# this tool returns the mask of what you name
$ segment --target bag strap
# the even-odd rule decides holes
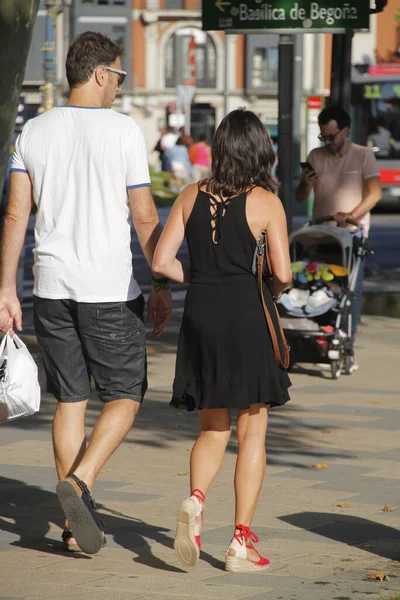
[[[257,243],[257,273],[258,285],[262,303],[267,323],[271,337],[274,351],[278,364],[286,370],[289,366],[290,359],[289,354],[289,348],[281,325],[280,318],[275,302],[273,302],[276,313],[279,330],[283,347],[283,357],[282,359],[281,351],[272,319],[265,301],[263,290],[263,281],[264,261],[266,261],[269,271],[269,275],[272,276],[271,266],[266,245],[266,232],[262,232]]]
[[[12,338],[9,339],[12,340],[17,349],[21,349],[22,348],[27,349],[26,345],[18,335],[14,332],[14,334]]]
[[[7,334],[4,334],[3,338],[0,345],[0,365],[5,361],[1,361],[2,356],[7,344],[9,336],[8,332]]]

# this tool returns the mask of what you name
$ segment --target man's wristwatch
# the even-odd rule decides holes
[[[157,278],[153,276],[152,277],[152,286],[153,288],[156,292],[162,290],[170,290],[171,286],[171,282],[169,278],[163,277]]]

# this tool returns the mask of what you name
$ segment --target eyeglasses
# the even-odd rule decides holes
[[[110,72],[115,73],[119,75],[118,80],[118,87],[121,87],[123,84],[127,75],[127,72],[125,71],[114,68],[113,67],[105,66],[104,68]]]
[[[339,133],[343,130],[339,130],[337,133],[325,136],[321,134],[319,136],[318,134],[318,139],[322,142],[326,142],[330,143],[334,142],[335,139]]]

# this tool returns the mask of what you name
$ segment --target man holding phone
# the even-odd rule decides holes
[[[381,188],[379,170],[372,149],[354,144],[348,139],[351,122],[350,116],[340,107],[328,106],[320,112],[318,119],[321,134],[319,138],[326,146],[313,149],[308,156],[306,163],[301,163],[303,170],[301,179],[296,190],[296,200],[301,203],[306,202],[313,188],[314,192],[313,219],[333,215],[338,224],[344,224],[349,217],[363,226],[364,234],[368,235],[370,224],[370,210],[381,200]],[[360,316],[362,292],[363,268],[362,263],[354,291],[353,304],[352,333],[353,341]]]

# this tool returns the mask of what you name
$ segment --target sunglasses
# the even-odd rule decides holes
[[[121,87],[123,84],[127,75],[127,72],[125,71],[114,68],[113,67],[105,66],[104,68],[108,71],[114,73],[115,73],[119,76],[118,79],[118,87]]]
[[[339,130],[336,134],[326,135],[328,136],[321,135],[323,134],[318,135],[318,139],[322,142],[326,142],[330,143],[334,142],[335,139],[339,133],[343,130]]]

